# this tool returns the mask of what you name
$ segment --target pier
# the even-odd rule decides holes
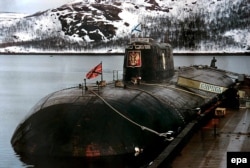
[[[212,120],[205,126],[200,128],[193,136],[188,143],[183,149],[176,157],[171,164],[172,168],[186,167],[187,168],[227,168],[227,152],[249,152],[250,150],[250,114],[250,109],[246,108],[241,108],[237,110],[229,109],[228,108],[227,113],[224,117],[218,119],[217,126],[217,130],[215,135],[214,132],[214,125]]]
[[[197,120],[190,123],[187,126],[175,139],[170,145],[166,147],[162,153],[150,164],[149,168],[183,168],[181,167],[190,168],[227,168],[227,152],[250,152],[250,105],[248,99],[245,99],[241,104],[239,109],[233,109],[227,108],[224,115],[215,115],[211,118],[204,116],[201,120]],[[246,93],[248,94],[250,89],[248,84],[243,87]],[[212,111],[216,110],[214,108]]]

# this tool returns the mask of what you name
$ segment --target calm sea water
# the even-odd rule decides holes
[[[17,126],[24,118],[34,104],[38,102],[41,98],[54,91],[69,87],[76,86],[82,82],[87,72],[102,61],[104,74],[104,80],[109,81],[113,80],[113,70],[122,70],[123,62],[123,56],[76,56],[72,55],[66,56],[34,55],[0,55],[0,168],[14,168],[35,167],[22,161],[19,156],[15,154],[11,145],[10,140],[14,131]],[[219,68],[239,73],[250,74],[250,56],[233,56],[216,56],[217,62],[216,64]],[[210,62],[213,56],[174,56],[175,67],[182,66],[196,65],[203,64],[210,65]],[[95,79],[87,81],[90,83],[96,82],[96,80],[100,80],[100,76]],[[119,71],[118,78],[122,78],[122,72]]]

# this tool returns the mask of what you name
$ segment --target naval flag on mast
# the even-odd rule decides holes
[[[140,22],[139,24],[137,24],[131,31],[131,35],[134,31],[138,32],[142,32],[142,26]]]
[[[89,79],[95,78],[96,77],[101,74],[102,76],[102,62],[100,63],[92,69],[86,74],[86,78]]]

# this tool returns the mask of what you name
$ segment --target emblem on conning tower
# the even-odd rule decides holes
[[[141,67],[141,52],[139,51],[129,51],[128,54],[127,67]]]

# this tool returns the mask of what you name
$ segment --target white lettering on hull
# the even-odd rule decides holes
[[[223,91],[223,87],[221,87],[217,86],[204,83],[201,82],[200,85],[199,89],[211,92],[216,93],[222,93]]]

